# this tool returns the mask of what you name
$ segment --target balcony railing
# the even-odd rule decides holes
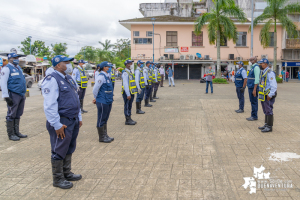
[[[286,48],[293,49],[300,49],[300,39],[286,39]]]

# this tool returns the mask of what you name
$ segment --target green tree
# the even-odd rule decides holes
[[[79,54],[84,57],[83,58],[83,59],[88,60],[89,64],[91,62],[96,62],[97,59],[96,50],[94,47],[90,46],[85,46],[84,48],[83,46],[78,54]]]
[[[104,51],[107,51],[113,47],[115,46],[112,44],[111,45],[111,40],[106,39],[104,43],[100,41],[99,42],[102,46]]]
[[[61,55],[68,56],[66,53],[67,49],[67,44],[65,43],[58,43],[54,44],[51,44],[53,52],[52,55],[53,57],[57,55]]]
[[[230,17],[235,17],[238,21],[245,22],[246,18],[244,11],[235,4],[235,0],[213,0],[213,7],[209,13],[205,13],[197,18],[195,26],[195,32],[199,35],[201,31],[207,22],[208,31],[208,35],[210,44],[214,44],[217,43],[217,73],[216,77],[221,78],[220,55],[220,44],[223,44],[225,38],[228,40],[232,39],[235,44],[237,40],[237,29],[234,23]]]
[[[50,56],[51,52],[49,46],[47,46],[46,47],[45,42],[39,40],[35,40],[31,45],[31,54],[37,56],[41,57],[46,56]],[[25,55],[29,55],[30,53],[30,38],[28,37],[23,41],[21,42],[22,46],[23,47],[19,46],[18,47]]]
[[[130,54],[131,56],[131,43],[130,39],[117,39],[117,41],[114,45],[114,51],[116,52],[116,56],[120,57],[121,59],[125,59],[131,57]]]
[[[298,36],[297,27],[293,22],[288,16],[288,14],[299,13],[300,11],[300,6],[298,3],[294,3],[288,4],[289,0],[266,0],[268,5],[264,10],[262,14],[256,18],[253,22],[253,27],[257,26],[258,23],[264,23],[264,25],[261,30],[260,33],[260,37],[261,43],[264,48],[269,47],[271,39],[271,35],[270,33],[271,29],[271,25],[274,32],[274,61],[273,65],[275,70],[276,70],[277,62],[277,27],[278,23],[281,23],[281,26],[286,30],[288,35],[293,38],[297,38]]]
[[[108,51],[103,50],[99,48],[97,48],[95,54],[96,52],[96,58],[97,56],[96,60],[99,64],[100,63],[107,60],[107,55]]]

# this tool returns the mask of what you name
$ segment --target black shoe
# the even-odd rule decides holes
[[[239,109],[237,110],[235,110],[235,112],[239,111]]]
[[[156,100],[153,100],[153,96],[151,95],[153,95],[151,91],[150,96],[150,102],[156,102]]]
[[[141,102],[136,102],[136,114],[144,114],[145,112],[141,110],[141,106],[140,108]]]
[[[264,126],[260,127],[257,128],[261,130],[265,129],[265,128],[267,124],[267,115],[265,115],[265,122]]]
[[[259,120],[257,118],[249,117],[250,118],[246,118],[246,120],[251,121]]]
[[[144,107],[152,107],[151,103],[150,105],[149,102],[149,98],[147,99],[145,99],[145,103]]]
[[[267,124],[263,130],[260,131],[262,132],[272,132],[273,123],[274,117],[273,119],[273,115],[268,115],[267,118]]]
[[[99,142],[108,143],[112,142],[112,140],[110,140],[110,139],[106,137],[105,133],[105,129],[103,125],[102,127],[97,127],[97,129],[99,137]]]
[[[132,120],[131,116],[129,116],[130,120],[134,123],[137,124],[137,122],[133,120]]]
[[[163,87],[165,86],[160,86]]]
[[[244,113],[244,110],[240,110],[242,109],[235,111],[238,113]]]
[[[7,131],[8,136],[9,140],[18,141],[21,139],[19,137],[15,135],[15,131],[14,127],[15,129],[14,125],[14,121],[6,121]]]
[[[153,99],[158,99],[160,98],[156,97],[157,91],[154,91]]]
[[[136,123],[136,122],[132,120],[130,116],[126,116],[125,126],[126,125],[135,125]]]
[[[51,160],[52,167],[53,181],[53,185],[54,187],[58,187],[62,189],[69,189],[73,187],[73,183],[66,180],[64,176],[63,169],[63,160]]]
[[[83,110],[83,99],[80,100],[81,110],[82,115],[83,113],[87,113],[89,111]]]
[[[171,85],[168,86],[171,87]]]
[[[68,154],[63,161],[63,170],[64,176],[67,181],[77,181],[83,178],[82,177],[80,174],[75,174],[71,172],[71,166],[72,154]]]
[[[175,87],[175,85],[172,86]]]
[[[15,135],[20,138],[27,138],[27,135],[24,135],[19,132],[19,129],[20,119],[14,119],[14,125]]]
[[[109,140],[114,141],[114,138],[108,136],[107,131],[107,124],[104,124],[104,129],[105,135]]]

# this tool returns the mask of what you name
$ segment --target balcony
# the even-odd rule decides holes
[[[286,48],[289,49],[300,49],[300,39],[299,38],[297,39],[286,39]]]

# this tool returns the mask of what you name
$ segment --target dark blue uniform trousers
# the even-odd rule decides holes
[[[9,96],[12,100],[13,102],[13,106],[7,106],[8,109],[6,119],[8,121],[13,121],[15,119],[20,119],[21,115],[22,116],[24,109],[26,97],[24,96],[22,96],[12,92],[9,92]]]
[[[65,134],[65,138],[64,139],[58,138],[58,137],[54,128],[54,126],[53,128],[47,120],[46,125],[46,126],[50,136],[51,150],[52,153],[51,158],[55,160],[62,160],[64,159],[66,155],[71,154],[75,151],[76,147],[76,141],[79,131],[79,119],[77,118],[70,119],[68,118],[61,118],[60,121],[62,124],[67,126],[68,127],[64,130]]]
[[[146,87],[145,92],[145,100],[148,99],[149,99],[151,91],[152,85],[148,87],[148,90]]]
[[[132,102],[133,104],[134,99],[134,95],[131,94],[131,99],[129,100],[128,101],[127,97],[125,90],[123,94],[122,97],[123,95],[124,105],[124,115],[127,117],[131,116]]]
[[[257,114],[258,110],[258,88],[256,91],[256,97],[254,97],[252,93],[254,88],[248,88],[250,103],[251,101],[251,117],[252,117],[256,119],[258,118]]]
[[[154,91],[157,91],[159,86],[159,82],[153,84],[154,86]]]
[[[261,102],[262,108],[265,115],[273,115],[273,105],[275,102],[275,98],[271,98],[271,99],[269,102],[266,98],[264,102]]]
[[[242,92],[239,90],[243,87],[236,87],[236,90],[237,96],[239,100],[239,108],[240,110],[244,110],[244,92]]]
[[[86,91],[86,88],[79,88],[79,93],[78,91],[79,98],[80,100],[84,99]]]
[[[115,83],[116,82],[112,82],[113,90],[114,92]]]
[[[112,104],[105,104],[98,102],[96,102],[97,107],[98,111],[98,114],[97,127],[101,127],[105,125],[103,124],[107,124],[107,120],[108,121],[112,106]]]
[[[141,88],[142,92],[140,94],[138,93],[137,95],[136,102],[142,102],[144,96],[145,90],[145,88]]]

